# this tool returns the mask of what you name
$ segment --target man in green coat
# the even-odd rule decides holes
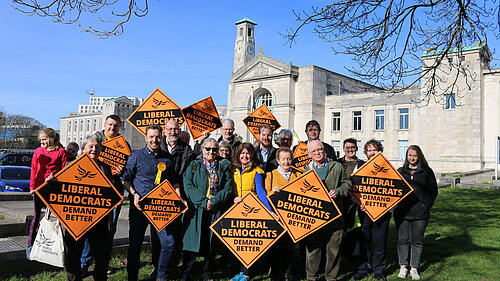
[[[216,219],[218,219],[227,208],[232,195],[232,181],[229,170],[230,163],[227,159],[223,159],[218,156],[218,144],[216,140],[212,138],[207,138],[202,145],[202,155],[195,160],[191,162],[184,174],[184,190],[188,200],[189,210],[183,215],[183,227],[184,231],[183,244],[184,256],[182,280],[191,280],[191,271],[198,255],[204,256],[205,260],[205,264],[203,270],[203,280],[212,280],[212,268],[215,257],[215,253],[219,250],[215,245],[220,243],[210,230],[209,227]]]
[[[308,281],[317,280],[323,247],[326,243],[325,279],[328,281],[335,281],[340,267],[340,256],[339,251],[344,230],[344,219],[341,217],[308,236],[305,240],[306,250],[306,272]],[[334,201],[340,210],[342,210],[342,197],[346,197],[352,184],[340,163],[326,157],[326,153],[322,142],[318,140],[313,140],[307,143],[309,154],[312,159],[310,164],[306,166],[306,170],[314,169],[329,191],[329,195]]]

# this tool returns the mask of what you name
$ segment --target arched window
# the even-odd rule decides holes
[[[263,92],[258,96],[258,97],[256,101],[256,108],[257,108],[263,104],[267,105],[267,107],[271,110],[273,110],[273,98],[271,93],[267,91]]]

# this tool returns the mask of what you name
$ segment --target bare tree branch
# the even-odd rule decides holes
[[[37,15],[43,17],[50,17],[55,22],[66,24],[72,24],[76,23],[83,31],[98,35],[102,38],[107,38],[110,36],[118,36],[122,34],[124,24],[131,20],[132,16],[139,17],[146,16],[149,10],[148,0],[12,0],[14,8],[29,15]],[[98,19],[97,26],[81,23],[94,20],[94,15],[98,15]]]
[[[347,68],[350,73],[369,82],[386,89],[390,93],[401,92],[418,84],[425,89],[421,102],[427,103],[432,100],[443,104],[445,94],[458,93],[457,82],[461,79],[467,81],[466,85],[469,89],[474,76],[461,60],[457,59],[450,66],[449,72],[453,77],[454,83],[440,81],[439,70],[450,56],[462,57],[463,47],[488,41],[488,35],[500,38],[500,14],[498,0],[343,0],[339,0],[322,7],[313,7],[310,11],[294,12],[296,20],[300,22],[297,28],[287,30],[283,35],[290,45],[297,43],[299,33],[305,26],[312,25],[316,34],[326,42],[331,43],[333,51],[337,54],[345,54],[351,56],[356,63],[356,67]],[[422,56],[434,54],[436,58],[431,65],[425,65],[422,69]]]

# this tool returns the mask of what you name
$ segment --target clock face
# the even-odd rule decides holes
[[[247,52],[251,54],[255,53],[254,52],[254,48],[253,45],[249,45],[247,48]]]

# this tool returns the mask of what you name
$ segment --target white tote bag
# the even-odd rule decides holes
[[[64,247],[63,236],[60,224],[56,218],[50,219],[50,211],[48,208],[45,215],[42,219],[34,242],[30,254],[30,259],[58,267],[64,267]]]

